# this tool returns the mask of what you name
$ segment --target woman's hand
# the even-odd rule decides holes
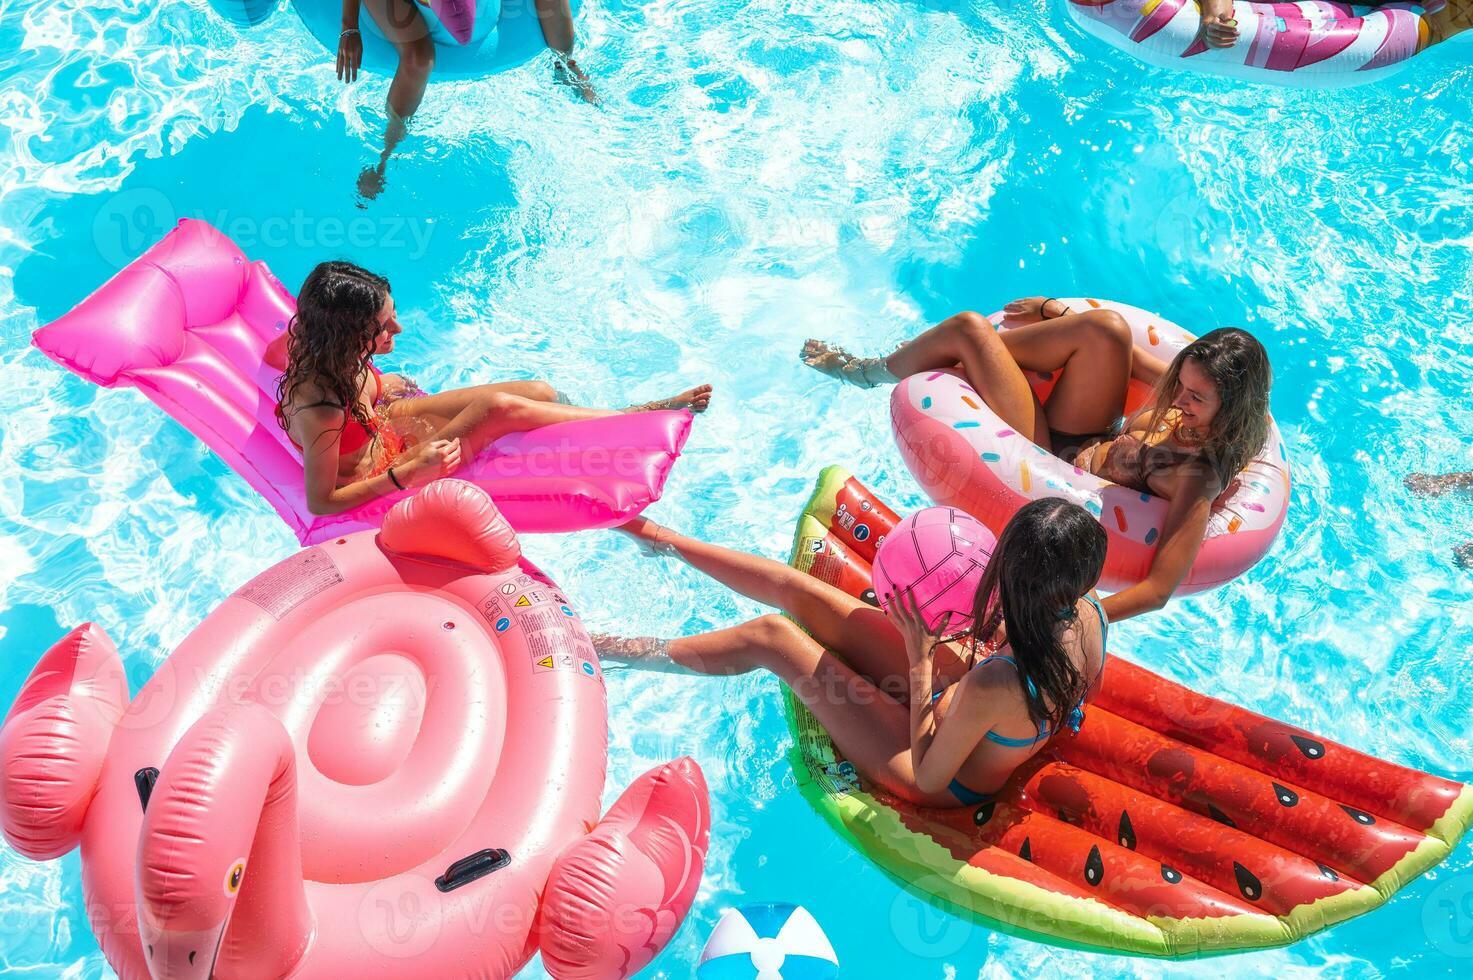
[[[436,439],[424,444],[405,461],[394,464],[395,475],[404,486],[419,486],[454,473],[462,465],[461,440],[457,438],[452,440]]]
[[[951,617],[949,612],[944,615],[934,631],[929,626],[911,587],[887,595],[887,613],[904,639],[910,664],[914,666],[930,658],[935,645],[945,633]]]
[[[1037,296],[1014,299],[1004,307],[1004,315],[1013,316],[1036,317],[1042,320],[1058,318],[1073,312],[1061,299]]]
[[[1013,316],[1036,316],[1042,318],[1042,307],[1047,297],[1037,296],[1014,299],[1004,307],[1004,313]]]
[[[1232,47],[1239,39],[1240,35],[1235,17],[1233,0],[1203,0],[1199,5],[1201,21],[1200,36],[1206,47],[1218,49]]]
[[[1404,480],[1404,484],[1409,491],[1422,496],[1440,496],[1458,490],[1473,489],[1473,472],[1439,475],[1420,473],[1409,474]]]
[[[363,50],[361,35],[357,28],[349,28],[344,30],[340,36],[337,54],[337,78],[347,84],[355,81],[362,62]]]

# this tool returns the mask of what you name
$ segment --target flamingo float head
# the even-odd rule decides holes
[[[476,485],[456,479],[442,479],[429,484],[414,496],[398,502],[385,517],[379,537],[381,547],[395,554],[461,565],[484,572],[498,572],[514,566],[521,556],[520,546],[515,532],[487,493]]]
[[[170,754],[149,797],[140,833],[135,890],[140,940],[152,980],[207,980],[211,975],[242,895],[252,914],[227,939],[249,943],[264,931],[285,942],[288,967],[301,953],[311,929],[303,888],[297,818],[295,752],[281,722],[265,706],[246,704],[215,709],[191,726]]]

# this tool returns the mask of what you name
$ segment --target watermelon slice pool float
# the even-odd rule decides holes
[[[1284,945],[1375,908],[1448,855],[1473,820],[1473,788],[1392,764],[1192,690],[1144,670],[1111,652],[1099,694],[1079,735],[1058,735],[989,802],[977,807],[927,810],[896,799],[858,776],[808,710],[786,693],[787,712],[796,743],[790,758],[803,795],[836,831],[904,887],[994,930],[1064,946],[1181,959]],[[840,468],[828,467],[799,520],[790,564],[871,602],[870,561],[898,515]]]

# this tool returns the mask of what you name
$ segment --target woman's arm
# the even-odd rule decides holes
[[[453,472],[460,464],[460,440],[434,440],[420,447],[418,451],[393,465],[385,472],[338,487],[342,414],[339,410],[323,407],[297,410],[292,416],[293,435],[303,447],[305,485],[308,508],[314,515],[329,515],[349,510],[378,498]]]
[[[947,627],[945,620],[933,631],[929,629],[911,589],[886,598],[889,614],[905,641],[909,661],[910,721],[912,771],[917,789],[927,794],[945,791],[981,738],[980,721],[954,703],[945,725],[937,726],[932,689],[934,682],[934,649]],[[973,701],[967,698],[969,710]]]
[[[1137,345],[1133,349],[1131,377],[1150,387],[1154,388],[1169,368],[1169,363]]]
[[[938,725],[929,693],[924,695],[925,705],[923,709],[917,702],[916,672],[912,670],[912,764],[916,788],[925,794],[944,793],[991,726],[991,718],[983,706],[996,704],[1002,692],[987,690],[985,696],[979,696],[978,686],[987,684],[986,670],[970,672],[959,681],[949,703],[945,719]]]
[[[338,487],[340,457],[339,442],[343,412],[327,407],[299,409],[291,417],[292,435],[303,447],[305,484],[308,509],[315,515],[336,514],[398,490],[386,473]]]
[[[1200,550],[1217,492],[1213,478],[1189,471],[1187,467],[1176,467],[1170,475],[1169,506],[1163,525],[1160,542],[1150,570],[1141,582],[1106,598],[1101,602],[1109,620],[1114,622],[1162,608],[1186,577]]]
[[[341,32],[339,38],[337,58],[337,77],[344,82],[355,82],[362,62],[362,43],[359,28],[359,15],[361,0],[342,0]]]

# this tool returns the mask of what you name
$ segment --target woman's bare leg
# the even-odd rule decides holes
[[[698,414],[708,409],[712,396],[712,385],[701,385],[670,397],[618,410],[583,408],[572,405],[552,384],[539,380],[488,383],[414,398],[414,404],[399,406],[397,399],[390,408],[390,413],[435,414],[446,420],[491,394],[506,394],[534,401],[554,403],[582,412],[594,414],[579,417],[596,417],[623,412],[688,409]]]
[[[791,616],[823,646],[840,653],[854,669],[893,696],[904,699],[908,690],[908,664],[903,641],[884,612],[786,564],[682,535],[645,518],[637,518],[618,528],[657,552],[674,555],[724,585],[756,601],[781,610]],[[937,673],[944,678],[957,678],[966,668],[945,646],[937,649]]]
[[[597,96],[587,75],[572,56],[575,39],[573,21],[569,0],[535,0],[536,11],[545,41],[557,56],[555,76],[558,81],[571,87],[588,103],[597,102]]]
[[[1045,409],[1048,426],[1056,430],[1080,434],[1106,431],[1123,412],[1127,390],[1132,376],[1134,352],[1132,331],[1123,317],[1112,310],[1094,309],[1013,328],[997,335],[1016,364],[1027,371],[1060,373]]]
[[[535,0],[536,11],[543,36],[549,48],[565,58],[572,54],[575,38],[573,20],[569,0]]]
[[[1048,424],[1022,370],[1010,354],[990,321],[977,313],[968,311],[952,316],[901,346],[884,360],[886,370],[897,378],[928,371],[961,367],[969,382],[991,410],[1010,426],[1031,440],[1048,448]]]
[[[388,118],[382,151],[377,166],[366,168],[359,178],[359,191],[366,198],[373,198],[382,190],[388,160],[406,132],[408,119],[419,108],[435,63],[435,49],[425,20],[411,0],[363,0],[363,4],[383,34],[395,47],[400,59],[388,92],[387,109]]]
[[[884,370],[895,377],[960,366],[970,383],[992,411],[1013,428],[1044,448],[1051,448],[1049,428],[1075,433],[1105,431],[1121,413],[1132,372],[1133,348],[1130,327],[1118,313],[1103,309],[1068,315],[998,332],[987,319],[973,312],[958,313],[906,343],[883,360]],[[840,378],[855,361],[846,351],[810,340],[803,357],[810,365]],[[1061,372],[1046,409],[1037,402],[1024,372]]]
[[[668,641],[664,655],[685,671],[724,677],[763,668],[780,677],[819,720],[845,758],[866,778],[900,797],[922,805],[957,806],[950,794],[924,795],[916,788],[911,760],[908,705],[891,697],[790,621],[778,615],[767,615],[731,628]]]

